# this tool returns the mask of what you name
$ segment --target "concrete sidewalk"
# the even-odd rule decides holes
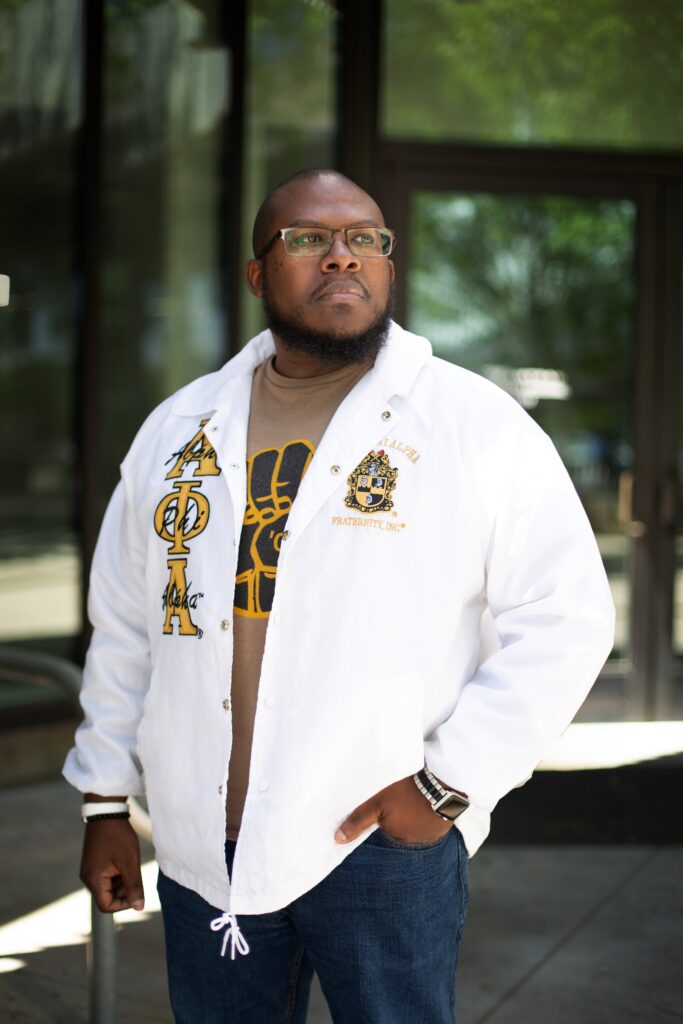
[[[666,1024],[683,1018],[683,849],[676,846],[488,846],[473,859],[470,868],[472,903],[463,941],[459,971],[458,1024],[623,1024],[637,1021]],[[13,1024],[83,1024],[87,1019],[86,946],[78,935],[84,902],[68,895],[80,890],[77,876],[82,832],[78,820],[79,797],[61,780],[0,791],[0,853],[5,883],[0,891],[0,1020]],[[119,925],[119,1024],[173,1024],[166,993],[162,928],[159,913],[153,912],[144,919]],[[314,988],[308,1024],[330,1024],[331,1019],[318,986]]]

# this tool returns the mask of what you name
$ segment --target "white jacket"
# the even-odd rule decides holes
[[[304,478],[286,524],[262,667],[247,799],[230,885],[224,868],[225,790],[231,743],[230,692],[233,600],[237,547],[246,503],[246,441],[252,370],[275,350],[266,330],[220,370],[183,388],[149,415],[122,465],[122,475],[103,522],[92,571],[89,606],[95,630],[85,669],[82,699],[85,717],[63,772],[76,789],[106,795],[147,793],[159,866],[166,874],[227,913],[263,913],[281,908],[325,878],[369,833],[348,845],[337,845],[332,835],[349,812],[380,789],[427,764],[438,777],[469,795],[473,805],[457,820],[472,855],[488,834],[490,812],[503,794],[524,783],[579,708],[611,648],[614,608],[594,536],[575,491],[551,442],[514,400],[485,379],[434,357],[428,342],[393,325],[386,347],[335,413]],[[377,453],[378,510],[358,508],[356,468],[370,451]]]

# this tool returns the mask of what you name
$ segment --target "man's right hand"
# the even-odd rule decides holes
[[[130,908],[140,911],[144,908],[144,893],[140,865],[140,852],[138,838],[127,819],[98,819],[86,824],[80,872],[80,879],[91,892],[100,911],[109,913]]]

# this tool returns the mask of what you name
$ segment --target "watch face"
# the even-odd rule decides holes
[[[452,795],[451,797],[438,807],[438,813],[449,820],[453,821],[469,806],[469,802],[464,800],[456,795]]]

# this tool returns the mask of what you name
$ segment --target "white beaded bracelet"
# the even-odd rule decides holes
[[[101,802],[87,802],[82,804],[81,809],[81,817],[84,823],[93,818],[115,814],[120,815],[129,814],[130,810],[127,802],[110,801],[110,802],[103,801]]]

